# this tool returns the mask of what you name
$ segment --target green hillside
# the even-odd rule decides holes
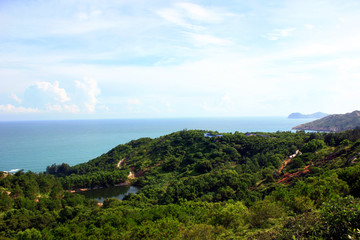
[[[279,132],[275,133],[224,133],[217,137],[204,137],[207,131],[193,130],[176,132],[156,139],[144,138],[120,145],[91,161],[71,167],[66,164],[48,166],[45,173],[19,172],[13,175],[2,174],[0,182],[0,238],[7,239],[350,239],[360,238],[360,162],[360,128],[344,132],[334,133]],[[79,188],[90,188],[111,186],[125,181],[141,188],[137,194],[131,194],[122,201],[115,199],[107,199],[102,206],[70,191]]]
[[[299,125],[293,128],[293,129],[298,130],[306,130],[319,131],[338,132],[353,129],[357,127],[360,127],[360,111],[353,111],[355,112],[344,114],[335,114],[327,116],[321,119],[316,120],[311,122]]]

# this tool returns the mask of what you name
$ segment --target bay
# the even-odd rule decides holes
[[[303,123],[312,121],[312,119],[289,119],[286,117],[241,117],[237,118],[194,118],[160,119],[128,119],[106,120],[74,120],[52,121],[32,121],[0,122],[0,171],[15,171],[19,169],[29,170],[35,172],[45,171],[46,167],[54,163],[59,164],[64,162],[73,165],[88,161],[107,152],[116,146],[143,137],[149,137],[154,138],[185,129],[189,129],[210,130],[222,132],[265,132],[290,131],[292,127]]]

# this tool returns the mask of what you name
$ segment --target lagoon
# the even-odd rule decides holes
[[[77,193],[83,195],[87,198],[96,200],[100,203],[103,203],[105,199],[110,198],[115,198],[121,200],[127,195],[131,193],[135,194],[139,189],[137,187],[131,186],[116,186],[112,187],[97,189],[93,189]]]

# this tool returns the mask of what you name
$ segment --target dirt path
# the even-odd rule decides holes
[[[135,179],[135,176],[134,172],[130,171],[128,177],[128,179]]]
[[[288,158],[282,162],[282,165],[278,171],[280,174],[282,171],[292,159],[290,158]]]
[[[294,177],[299,177],[311,171],[309,169],[310,165],[308,165],[303,169],[305,170],[294,172],[296,173],[289,174],[291,173],[288,173],[284,174],[283,178],[276,183],[290,183]]]
[[[125,158],[124,158],[120,160],[117,165],[117,168],[121,169],[121,165],[125,160]]]
[[[135,179],[135,173],[132,171],[130,171],[128,177],[128,179]],[[124,158],[120,160],[117,165],[117,168],[121,169],[121,166],[125,160],[125,158]]]
[[[295,152],[296,153],[290,156],[282,162],[282,165],[278,171],[280,174],[281,172],[292,160],[294,158],[298,155],[299,155],[303,154],[298,150]]]

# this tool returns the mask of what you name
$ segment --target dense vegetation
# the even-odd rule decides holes
[[[288,132],[244,134],[240,133],[224,133],[222,137],[204,138],[205,131],[193,130],[176,132],[156,139],[142,138],[116,147],[107,153],[88,162],[71,167],[67,164],[49,166],[44,173],[38,174],[20,171],[15,174],[2,174],[0,178],[0,238],[7,239],[349,239],[360,238],[360,162],[360,128],[339,133],[306,133],[302,131],[295,133]],[[89,200],[78,194],[68,191],[78,188],[106,187],[127,181],[128,172],[134,172],[136,178],[129,180],[141,189],[137,194],[130,194],[123,200],[107,199],[101,207],[93,200]]]
[[[354,112],[343,114],[335,114],[327,116],[321,119],[316,120],[311,122],[299,125],[292,129],[299,130],[325,131],[338,132],[353,129],[357,127],[360,127],[360,111],[352,111]]]

